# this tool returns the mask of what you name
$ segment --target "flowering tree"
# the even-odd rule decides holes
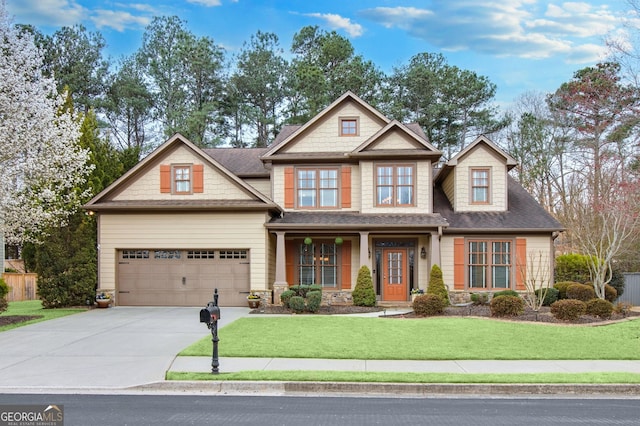
[[[84,180],[89,168],[87,164],[87,152],[77,145],[80,123],[65,106],[65,98],[56,91],[55,79],[42,76],[42,54],[36,47],[30,33],[17,31],[8,16],[4,0],[0,0],[0,168],[2,175],[0,182],[0,228],[9,243],[21,243],[27,241],[37,241],[47,227],[61,223],[79,203],[83,195],[77,188]]]

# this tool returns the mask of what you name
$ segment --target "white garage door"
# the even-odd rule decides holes
[[[118,275],[117,288],[118,304],[125,306],[203,306],[213,298],[214,289],[218,288],[219,306],[246,306],[246,297],[250,289],[250,268],[249,251],[236,249],[180,250],[131,249],[118,251]]]

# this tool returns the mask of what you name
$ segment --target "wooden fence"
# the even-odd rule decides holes
[[[3,279],[9,288],[9,292],[7,296],[7,301],[12,302],[10,301],[38,300],[37,289],[37,274],[33,273],[3,273]]]

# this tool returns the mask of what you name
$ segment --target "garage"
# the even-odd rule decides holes
[[[195,250],[173,249],[118,249],[117,292],[117,304],[123,306],[202,306],[212,299],[214,288],[218,289],[220,306],[246,306],[246,298],[250,290],[250,267],[249,250],[241,249],[199,249]]]

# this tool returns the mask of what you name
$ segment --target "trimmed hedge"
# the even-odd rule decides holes
[[[573,299],[562,299],[564,300],[559,300],[552,304],[550,308],[551,314],[556,318],[562,320],[570,321],[574,321],[578,319],[586,313],[586,303],[579,300]]]
[[[307,311],[314,313],[318,312],[320,308],[322,300],[322,291],[309,291],[307,294],[306,303],[306,307]]]
[[[579,284],[575,283],[568,286],[566,292],[567,299],[574,299],[586,302],[597,297],[593,285],[585,284]]]
[[[509,290],[504,290],[493,293],[493,298],[504,296],[509,296],[520,297],[519,293],[513,290],[507,289]]]
[[[614,303],[618,297],[618,292],[616,288],[606,283],[605,288],[605,300],[610,301],[608,302]]]
[[[489,294],[487,293],[471,293],[470,298],[474,305],[484,305],[488,304],[489,300]]]
[[[415,298],[413,304],[413,310],[417,316],[431,316],[443,314],[445,306],[443,301],[440,296],[433,294],[424,294]]]
[[[571,285],[576,284],[580,284],[580,283],[573,281],[562,281],[554,284],[554,288],[558,290],[559,291],[558,296],[558,300],[567,299],[567,293],[566,295],[567,288]]]
[[[500,295],[500,296],[492,298],[490,305],[491,315],[495,317],[510,317],[521,315],[524,311],[524,300],[518,296],[506,295]]]
[[[300,296],[292,296],[289,300],[289,307],[293,312],[298,313],[302,313],[305,309],[305,299]]]
[[[289,308],[289,302],[291,298],[291,297],[296,296],[296,293],[292,290],[289,289],[284,291],[283,292],[280,296],[280,299],[283,304],[286,308]]]
[[[607,300],[599,299],[592,299],[586,303],[586,313],[603,319],[609,319],[611,316],[614,309],[613,304]]]

